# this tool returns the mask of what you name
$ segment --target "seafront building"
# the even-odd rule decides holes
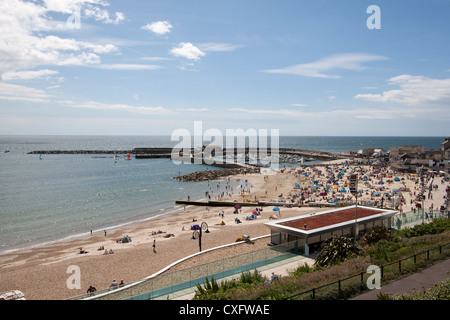
[[[334,236],[345,236],[358,238],[365,233],[376,226],[384,226],[391,229],[393,222],[392,217],[399,211],[354,205],[316,213],[278,220],[272,221],[264,224],[270,229],[271,237],[271,245],[278,245],[290,243],[301,253],[308,256],[310,252],[324,241]]]

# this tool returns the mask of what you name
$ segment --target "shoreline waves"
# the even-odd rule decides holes
[[[212,189],[215,197],[222,192],[234,193],[230,196],[226,195],[222,200],[233,201],[243,201],[238,185],[247,181],[249,189],[244,196],[250,200],[272,201],[296,192],[293,187],[299,182],[302,187],[311,188],[310,177],[291,174],[291,167],[283,173],[265,172],[261,174],[251,174],[227,176],[218,181],[235,180],[234,186],[227,189],[223,182],[218,190],[215,183],[175,181],[174,175],[181,176],[206,167],[173,167],[165,165],[161,159],[150,162],[124,161],[115,167],[109,159],[94,159],[77,155],[66,158],[56,156],[39,161],[35,156],[26,156],[24,151],[31,146],[18,143],[16,148],[9,146],[10,153],[1,155],[4,166],[1,178],[13,181],[16,172],[24,168],[25,189],[21,191],[23,199],[41,205],[40,198],[34,198],[26,192],[40,187],[38,182],[48,182],[48,188],[57,193],[52,197],[61,202],[61,213],[72,213],[58,196],[60,185],[67,182],[82,169],[83,175],[74,176],[89,187],[90,194],[80,193],[74,194],[74,201],[87,201],[86,208],[91,210],[92,219],[109,220],[118,222],[107,228],[91,226],[90,221],[78,215],[84,212],[74,211],[74,220],[82,231],[61,240],[54,240],[21,248],[12,248],[0,253],[0,292],[20,289],[28,300],[61,300],[85,294],[91,284],[99,290],[108,288],[113,278],[119,282],[122,278],[126,284],[144,279],[183,258],[198,252],[198,241],[191,240],[192,232],[190,228],[193,224],[207,222],[211,233],[205,235],[202,244],[204,250],[232,243],[238,238],[248,234],[252,238],[266,236],[271,231],[264,225],[274,213],[271,207],[264,207],[263,213],[255,220],[246,222],[245,218],[254,208],[244,206],[238,214],[233,214],[234,207],[217,207],[166,205],[176,199],[186,199],[189,194],[193,200],[207,200],[205,192]],[[17,222],[2,225],[2,230],[15,233],[18,228],[25,230],[35,223],[46,224],[38,215],[30,223],[20,210],[21,206],[10,198],[4,198],[11,206],[8,210],[23,220],[24,226]],[[303,206],[290,208],[281,208],[281,219],[328,209]],[[71,266],[77,266],[81,272],[81,287],[72,289],[68,288],[69,271]],[[149,198],[154,192],[158,205],[153,206],[151,215],[129,213],[126,208],[136,211],[148,209]],[[203,259],[196,259],[189,264],[206,263],[210,259],[217,259],[223,254],[219,250],[214,256],[200,255]],[[239,246],[233,254],[257,248],[248,246]],[[120,243],[116,240],[128,235],[133,240],[128,243]],[[312,174],[326,162],[309,167]],[[127,149],[128,144],[112,145],[115,149]],[[435,208],[442,203],[442,198],[434,197]],[[100,214],[113,209],[115,216]],[[237,225],[234,220],[237,216],[243,222]],[[174,180],[169,183],[163,187],[160,182]],[[92,149],[99,143],[104,141],[93,141]],[[103,254],[110,248],[114,254]],[[62,147],[58,149],[71,149],[71,145]],[[156,254],[153,250],[153,245],[156,240]],[[150,184],[157,179],[156,187]],[[150,191],[143,193],[137,192],[145,189]],[[83,249],[88,254],[78,254]],[[62,145],[66,138],[59,138]],[[339,160],[330,164],[340,163],[345,160]],[[128,192],[129,185],[135,188]],[[226,225],[220,225],[220,220],[224,221]],[[136,195],[136,199],[126,197]],[[136,204],[135,209],[128,204]],[[48,138],[38,137],[43,141]],[[29,229],[37,233],[37,229]],[[39,194],[44,191],[37,189]],[[18,233],[17,237],[24,237]]]
[[[245,220],[246,215],[250,214],[254,208],[250,207],[243,207],[238,214],[233,214],[234,207],[197,207],[193,206],[179,209],[171,215],[162,215],[158,218],[109,231],[106,235],[99,233],[62,243],[56,243],[48,246],[17,251],[9,254],[0,255],[0,291],[21,290],[29,300],[54,300],[67,299],[85,294],[91,284],[99,290],[107,289],[112,280],[119,281],[123,279],[126,284],[141,280],[163,269],[177,261],[198,252],[198,241],[191,240],[192,233],[190,226],[207,222],[210,233],[204,235],[202,242],[203,251],[209,249],[232,243],[239,237],[248,235],[253,238],[269,235],[269,229],[263,224],[269,221],[273,214],[279,214],[281,219],[330,209],[304,206],[288,208],[283,206],[280,212],[274,212],[271,207],[264,207],[261,215],[252,221]],[[290,168],[284,172],[268,174],[250,174],[231,178],[247,180],[252,186],[245,194],[245,198],[276,199],[282,194],[285,200],[295,191],[294,187],[298,182],[303,187],[309,188],[312,184],[312,180],[319,170],[325,171],[325,167],[316,167],[308,169],[311,173],[309,178],[294,173],[295,168]],[[231,251],[214,250],[214,254],[202,254],[186,262],[183,266],[188,267],[224,258],[229,254],[235,255],[267,246],[264,242],[257,246],[247,245],[237,246]],[[68,289],[67,282],[71,275],[68,271],[70,266],[78,266],[81,273],[81,289]],[[440,188],[433,193],[433,199],[425,199],[426,209],[432,203],[437,207],[442,204],[445,187],[440,181],[436,181]],[[406,176],[405,180],[393,183],[385,187],[390,189],[399,187],[404,182],[411,191],[415,190],[415,182]],[[404,193],[407,210],[413,198],[412,194]],[[128,235],[132,241],[128,243],[118,243],[117,239]],[[236,194],[230,197],[230,201],[241,200],[242,195]],[[234,220],[237,216],[243,223],[236,224]],[[105,250],[113,250],[114,254],[105,254]],[[81,250],[86,250],[88,254],[77,254]],[[318,202],[323,197],[314,197]],[[222,219],[226,225],[219,224]]]

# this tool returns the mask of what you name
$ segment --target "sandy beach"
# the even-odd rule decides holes
[[[253,238],[270,234],[268,229],[264,224],[272,215],[277,214],[279,219],[328,209],[314,207],[293,205],[292,208],[280,207],[280,212],[274,212],[271,206],[264,207],[261,215],[254,220],[245,219],[256,207],[243,207],[238,214],[233,213],[234,207],[187,207],[167,216],[163,216],[156,219],[114,230],[108,230],[70,241],[57,243],[43,247],[30,248],[0,255],[0,292],[20,289],[28,300],[57,300],[69,298],[84,294],[91,284],[99,290],[108,288],[112,281],[128,283],[140,280],[157,272],[176,261],[199,251],[198,241],[191,238],[190,226],[207,222],[210,233],[203,233],[202,250],[236,242],[236,238],[247,235]],[[247,180],[253,185],[245,194],[245,199],[267,201],[276,200],[297,201],[299,193],[307,196],[305,201],[324,202],[331,200],[314,192],[310,186],[325,183],[327,178],[325,171],[345,170],[345,166],[338,166],[332,161],[327,169],[324,165],[306,168],[301,175],[299,168],[287,168],[277,173],[269,172],[232,177],[236,179]],[[400,174],[401,180],[384,184],[385,192],[404,187],[409,192],[401,192],[404,199],[403,211],[409,211],[418,190],[417,178],[406,174]],[[438,186],[431,199],[425,199],[425,209],[432,205],[437,209],[445,202],[443,197],[447,183],[443,183],[438,176],[432,183]],[[69,289],[66,282],[71,275],[71,266],[78,266],[81,273],[81,289]],[[267,239],[253,246],[246,244],[239,245],[233,253],[237,254],[267,247]],[[364,187],[360,180],[360,188],[367,189],[357,201],[374,199],[368,182]],[[208,254],[195,259],[196,264],[208,262]],[[132,241],[128,243],[118,243],[117,239],[128,235]],[[371,173],[371,167],[361,167],[360,176]],[[223,199],[225,201],[243,200],[241,194]],[[378,182],[379,176],[369,176],[372,186]],[[341,193],[340,197],[354,198],[350,193]],[[385,181],[389,176],[387,168]],[[222,219],[226,225],[219,225]],[[234,222],[237,217],[241,223]],[[112,249],[113,253],[104,254]],[[87,253],[79,254],[84,249]]]

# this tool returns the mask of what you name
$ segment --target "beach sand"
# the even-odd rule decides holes
[[[203,233],[202,242],[202,251],[208,249],[235,242],[236,238],[248,235],[252,238],[267,235],[271,233],[264,223],[269,221],[270,216],[277,213],[272,211],[273,207],[264,207],[262,213],[257,219],[250,221],[244,219],[257,207],[243,207],[239,214],[233,214],[234,207],[197,207],[193,206],[182,208],[175,213],[152,220],[114,230],[108,230],[106,235],[102,232],[71,240],[40,247],[24,249],[0,255],[0,292],[20,289],[28,300],[61,300],[85,294],[91,284],[99,290],[107,289],[114,279],[118,283],[122,280],[127,284],[148,277],[175,262],[199,251],[198,240],[191,240],[192,232],[189,228],[194,224],[208,223],[210,233]],[[280,194],[284,197],[297,191],[294,187],[299,182],[303,188],[309,186],[314,176],[306,178],[287,170],[283,173],[255,174],[232,177],[236,179],[248,180],[253,186],[245,196],[246,199],[267,201],[279,199]],[[303,206],[291,208],[280,207],[281,219],[329,209]],[[232,254],[238,254],[267,247],[268,238],[260,241],[255,245],[243,244],[236,247]],[[213,255],[201,255],[192,260],[188,266],[205,263],[218,258],[220,252]],[[81,289],[73,289],[70,283],[74,265],[80,271]],[[426,200],[425,207],[433,201],[435,209],[443,203],[442,197],[445,187],[439,186],[439,194],[433,194],[433,200]],[[129,243],[117,243],[116,240],[127,235],[133,240]],[[230,201],[237,200],[242,202],[242,196],[235,195],[223,200]],[[404,180],[406,186],[414,190],[414,180]],[[108,251],[112,249],[115,253],[105,255],[103,250],[98,250],[101,246]],[[234,221],[237,216],[243,222],[237,225]],[[223,210],[225,225],[218,225],[222,219]],[[400,185],[392,183],[389,188],[396,188]],[[78,254],[81,248],[89,253]],[[151,234],[160,230],[165,233]],[[410,199],[404,194],[408,205]],[[220,258],[226,258],[229,251]],[[164,237],[171,233],[174,237]],[[315,168],[325,170],[324,167]]]

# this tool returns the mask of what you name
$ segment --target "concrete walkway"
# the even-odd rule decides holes
[[[377,300],[377,295],[381,293],[398,294],[409,294],[413,293],[413,290],[418,291],[423,291],[440,282],[450,277],[450,259],[447,259],[423,270],[422,272],[416,273],[399,280],[392,282],[381,287],[381,289],[375,289],[373,290],[355,297],[349,300]]]
[[[294,269],[307,263],[311,266],[314,264],[315,260],[304,256],[295,256],[295,257],[287,259],[268,265],[262,267],[256,268],[262,275],[270,279],[273,273],[279,276],[283,276],[288,275],[289,271]],[[190,288],[176,292],[153,299],[155,300],[190,300],[194,297],[195,293],[196,287],[192,287]],[[229,280],[240,277],[240,272],[239,274],[224,278],[219,279],[218,281]]]

